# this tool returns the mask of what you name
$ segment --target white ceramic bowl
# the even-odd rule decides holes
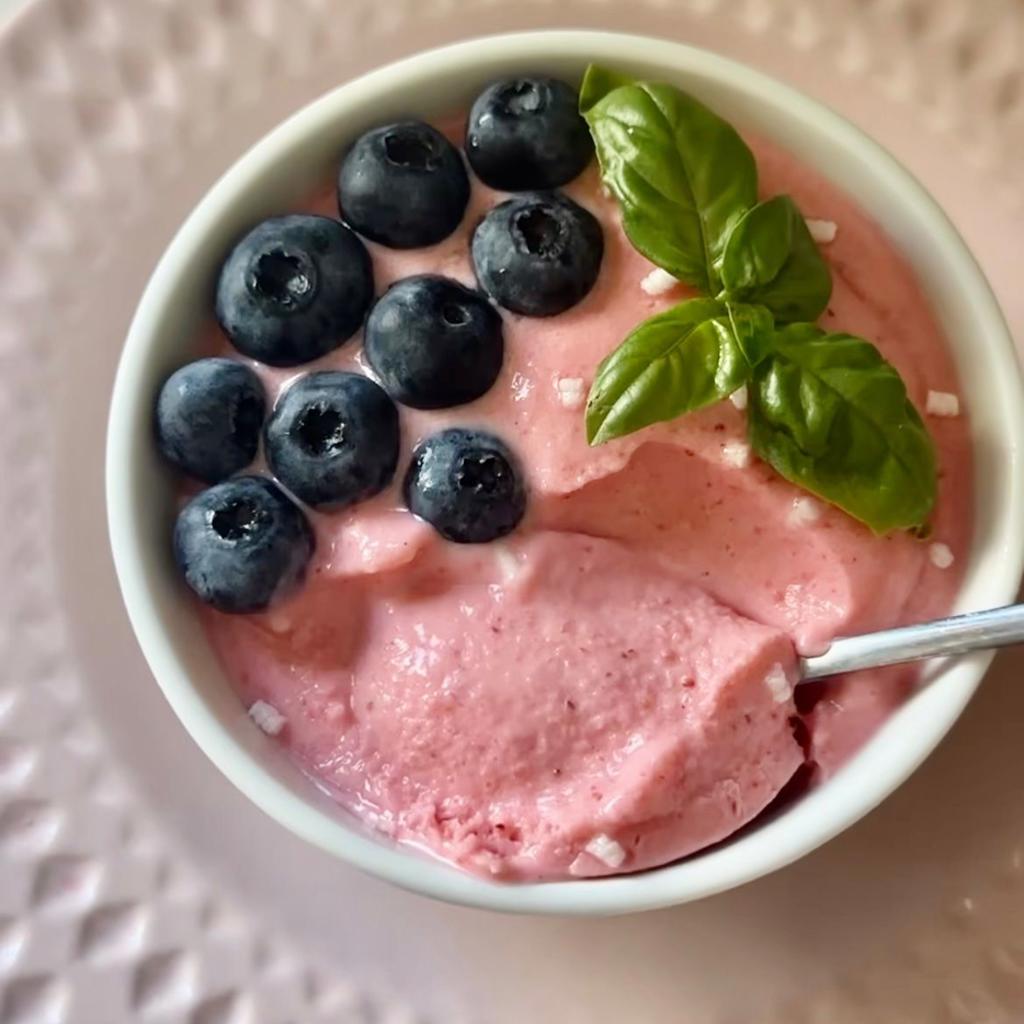
[[[672,43],[615,34],[562,31],[501,36],[463,43],[407,59],[342,86],[298,113],[260,142],[217,183],[180,229],[147,286],[128,336],[114,387],[107,451],[107,493],[111,542],[123,596],[140,645],[168,701],[200,747],[238,788],[285,827],[353,865],[412,890],[458,903],[509,911],[587,914],[625,912],[685,902],[741,884],[785,865],[825,842],[865,814],[908,777],[944,736],[974,691],[991,659],[985,653],[958,662],[910,700],[836,777],[777,817],[710,852],[646,873],[610,879],[521,885],[492,884],[374,837],[322,796],[249,721],[209,649],[171,562],[169,541],[174,505],[171,476],[157,458],[151,435],[152,400],[161,379],[188,357],[197,329],[211,314],[212,282],[229,243],[260,218],[284,210],[334,174],[339,150],[365,128],[401,114],[430,116],[463,108],[486,82],[509,73],[545,72],[576,81],[591,60],[689,89],[737,126],[754,126],[827,175],[879,220],[911,261],[953,346],[974,431],[976,460],[976,530],[958,611],[1000,605],[1014,600],[1024,558],[1024,491],[1020,469],[1024,399],[1012,341],[990,289],[960,237],[928,194],[890,155],[835,113],[776,81],[716,55]]]

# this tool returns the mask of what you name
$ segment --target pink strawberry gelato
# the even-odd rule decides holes
[[[832,637],[939,615],[951,607],[970,538],[971,468],[968,417],[927,418],[940,455],[940,496],[928,542],[901,533],[880,538],[842,513],[787,484],[752,456],[745,443],[742,397],[594,449],[584,439],[583,404],[598,362],[641,320],[682,300],[685,289],[641,285],[654,268],[624,239],[615,203],[603,194],[594,167],[565,190],[601,220],[607,248],[598,283],[583,303],[550,320],[505,316],[506,357],[492,391],[472,405],[436,412],[402,409],[403,459],[391,491],[335,516],[310,513],[319,544],[306,585],[287,602],[260,616],[232,617],[202,610],[211,642],[246,707],[260,700],[278,712],[276,737],[317,784],[376,830],[477,873],[505,879],[548,879],[639,870],[677,859],[725,838],[757,816],[807,764],[817,779],[830,775],[904,698],[915,677],[913,668],[859,674],[792,694],[795,654],[825,647]],[[899,369],[922,412],[929,391],[958,392],[957,378],[938,326],[910,270],[878,225],[821,177],[771,145],[754,140],[763,194],[790,192],[807,215],[836,223],[837,237],[822,248],[834,275],[834,294],[822,325],[870,337]],[[531,500],[526,520],[507,541],[471,547],[449,544],[403,509],[397,484],[417,440],[447,425],[482,426],[501,436],[518,454],[527,475]],[[467,236],[496,196],[476,183],[471,208],[457,234],[432,249],[402,252],[372,246],[377,290],[410,273],[440,272],[472,285]],[[312,366],[365,370],[358,338]],[[300,372],[258,368],[273,396]],[[325,196],[307,208],[333,214],[333,197]],[[218,333],[211,348],[235,355]]]

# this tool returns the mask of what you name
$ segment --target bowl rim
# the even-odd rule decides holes
[[[814,828],[784,827],[804,804],[798,805],[739,841],[646,872],[600,879],[496,885],[399,846],[388,846],[333,818],[293,792],[235,739],[197,691],[160,621],[142,566],[142,541],[131,499],[132,434],[141,400],[130,385],[147,362],[149,343],[164,316],[171,289],[231,201],[274,164],[351,104],[364,104],[400,79],[449,76],[453,69],[499,63],[518,53],[525,61],[580,59],[613,51],[621,63],[658,64],[748,93],[762,94],[838,146],[861,151],[887,183],[885,187],[918,208],[964,290],[971,317],[1002,371],[994,385],[1015,410],[1024,410],[1024,394],[1012,338],[986,279],[950,220],[921,184],[880,145],[832,109],[771,77],[728,58],[684,44],[637,35],[583,30],[542,30],[476,38],[416,54],[349,81],[308,104],[262,138],[215,183],[179,228],[148,282],[131,325],[117,371],[109,414],[105,472],[109,537],[122,596],[139,645],[169,704],[199,747],[243,794],[290,831],[358,868],[401,887],[453,903],[501,911],[560,914],[610,914],[658,908],[712,895],[780,869],[821,845],[864,816],[904,781],[942,740],[974,692],[993,655],[985,652],[963,660],[955,672],[926,688],[931,705],[932,727],[906,737],[883,725],[866,746],[892,760],[892,771],[867,779],[857,770],[863,751],[809,800],[827,790],[830,800],[817,806]],[[1003,539],[998,564],[985,583],[996,604],[1014,601],[1024,562],[1024,526]],[[1005,425],[1009,474],[1005,504],[1014,524],[1024,521],[1024,484],[1018,471],[1024,434],[1023,411]],[[762,838],[760,856],[750,856],[749,839]]]

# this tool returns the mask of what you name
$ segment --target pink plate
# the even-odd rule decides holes
[[[523,1020],[564,1024],[866,1024],[871,1021],[996,1024],[1024,1020],[1024,756],[1024,653],[1004,654],[948,742],[913,779],[867,820],[790,869],[737,891],[677,910],[599,921],[529,920],[444,907],[370,881],[288,835],[239,796],[187,739],[149,677],[121,607],[105,536],[102,459],[107,402],[118,351],[143,284],[177,224],[220,172],[273,123],[336,83],[386,60],[455,38],[517,28],[580,25],[670,36],[725,52],[803,88],[863,125],[919,174],[955,219],[988,271],[1013,326],[1024,329],[1020,255],[1024,226],[1024,8],[1015,0],[509,0],[14,0],[0,0],[0,777],[0,1021],[4,1024],[114,1024],[155,1020],[208,1024],[518,1024]]]

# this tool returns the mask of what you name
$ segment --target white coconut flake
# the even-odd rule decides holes
[[[585,852],[609,867],[614,869],[620,867],[626,859],[626,851],[618,842],[606,834],[602,833],[593,837],[584,848]]]
[[[510,584],[518,576],[521,568],[520,563],[513,551],[504,544],[498,543],[493,546],[495,557],[504,581]]]
[[[521,373],[517,372],[512,375],[511,388],[514,400],[518,402],[526,400],[530,395],[534,388],[534,381]]]
[[[655,268],[644,277],[640,283],[641,290],[649,296],[660,296],[668,293],[678,285],[678,280],[662,268]]]
[[[729,400],[735,408],[742,411],[747,408],[748,400],[748,392],[746,384],[741,386],[729,396]]]
[[[574,377],[558,378],[555,385],[560,403],[567,409],[578,410],[585,404],[585,383],[582,378]]]
[[[569,866],[569,874],[574,877],[585,877],[588,873],[587,865],[588,859],[585,853],[580,853]]]
[[[957,394],[946,392],[929,390],[926,399],[926,414],[936,417],[947,418],[957,417],[960,411],[959,400]]]
[[[278,735],[286,724],[286,718],[272,705],[262,700],[258,700],[251,705],[248,713],[255,724],[266,734],[272,736]]]
[[[797,496],[793,501],[787,517],[787,524],[791,527],[802,528],[818,520],[821,515],[821,505],[814,499],[807,496]]]
[[[949,546],[944,543],[938,542],[929,545],[929,557],[932,564],[939,569],[947,569],[953,564],[955,557]]]
[[[733,468],[742,469],[750,465],[752,455],[750,445],[740,441],[728,441],[722,447],[722,459],[725,464]]]
[[[274,612],[269,616],[268,623],[271,630],[275,633],[281,634],[287,632],[291,627],[291,622],[290,617],[281,612]]]
[[[820,244],[826,244],[831,243],[835,238],[838,230],[836,222],[818,219],[806,218],[806,223],[809,231],[814,241]]]
[[[793,687],[781,664],[774,663],[765,677],[764,682],[770,692],[775,703],[782,704],[789,700],[793,691]]]

